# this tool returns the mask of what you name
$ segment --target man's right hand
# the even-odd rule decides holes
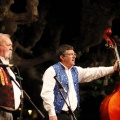
[[[57,117],[58,116],[49,116],[49,120],[58,120]]]

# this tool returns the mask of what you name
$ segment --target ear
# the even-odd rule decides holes
[[[61,61],[65,60],[64,59],[63,55],[60,55],[60,56]]]

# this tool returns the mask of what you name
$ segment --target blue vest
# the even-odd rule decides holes
[[[62,66],[59,62],[55,64],[54,63],[53,67],[56,73],[56,76],[68,93],[69,88],[68,83],[68,78],[66,72],[65,74],[65,70],[64,66]],[[60,113],[62,109],[65,102],[59,91],[57,81],[54,89],[54,96],[55,94],[54,103],[56,113]],[[78,73],[77,68],[73,66],[71,69],[72,77],[73,77],[73,81],[75,89],[77,96],[78,102],[78,106],[80,106],[80,101],[79,88],[78,77]],[[65,100],[67,96],[67,94],[63,91],[61,91],[64,96]]]

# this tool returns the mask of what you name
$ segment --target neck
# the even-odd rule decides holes
[[[69,69],[73,66],[70,65],[68,65],[66,64],[61,62],[61,63],[65,68]]]

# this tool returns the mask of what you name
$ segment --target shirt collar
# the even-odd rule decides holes
[[[5,64],[9,64],[9,60],[3,59],[5,58],[0,56],[1,61]]]
[[[64,65],[60,62],[61,65],[67,70],[73,69],[72,68],[73,66],[70,68],[69,69]]]

